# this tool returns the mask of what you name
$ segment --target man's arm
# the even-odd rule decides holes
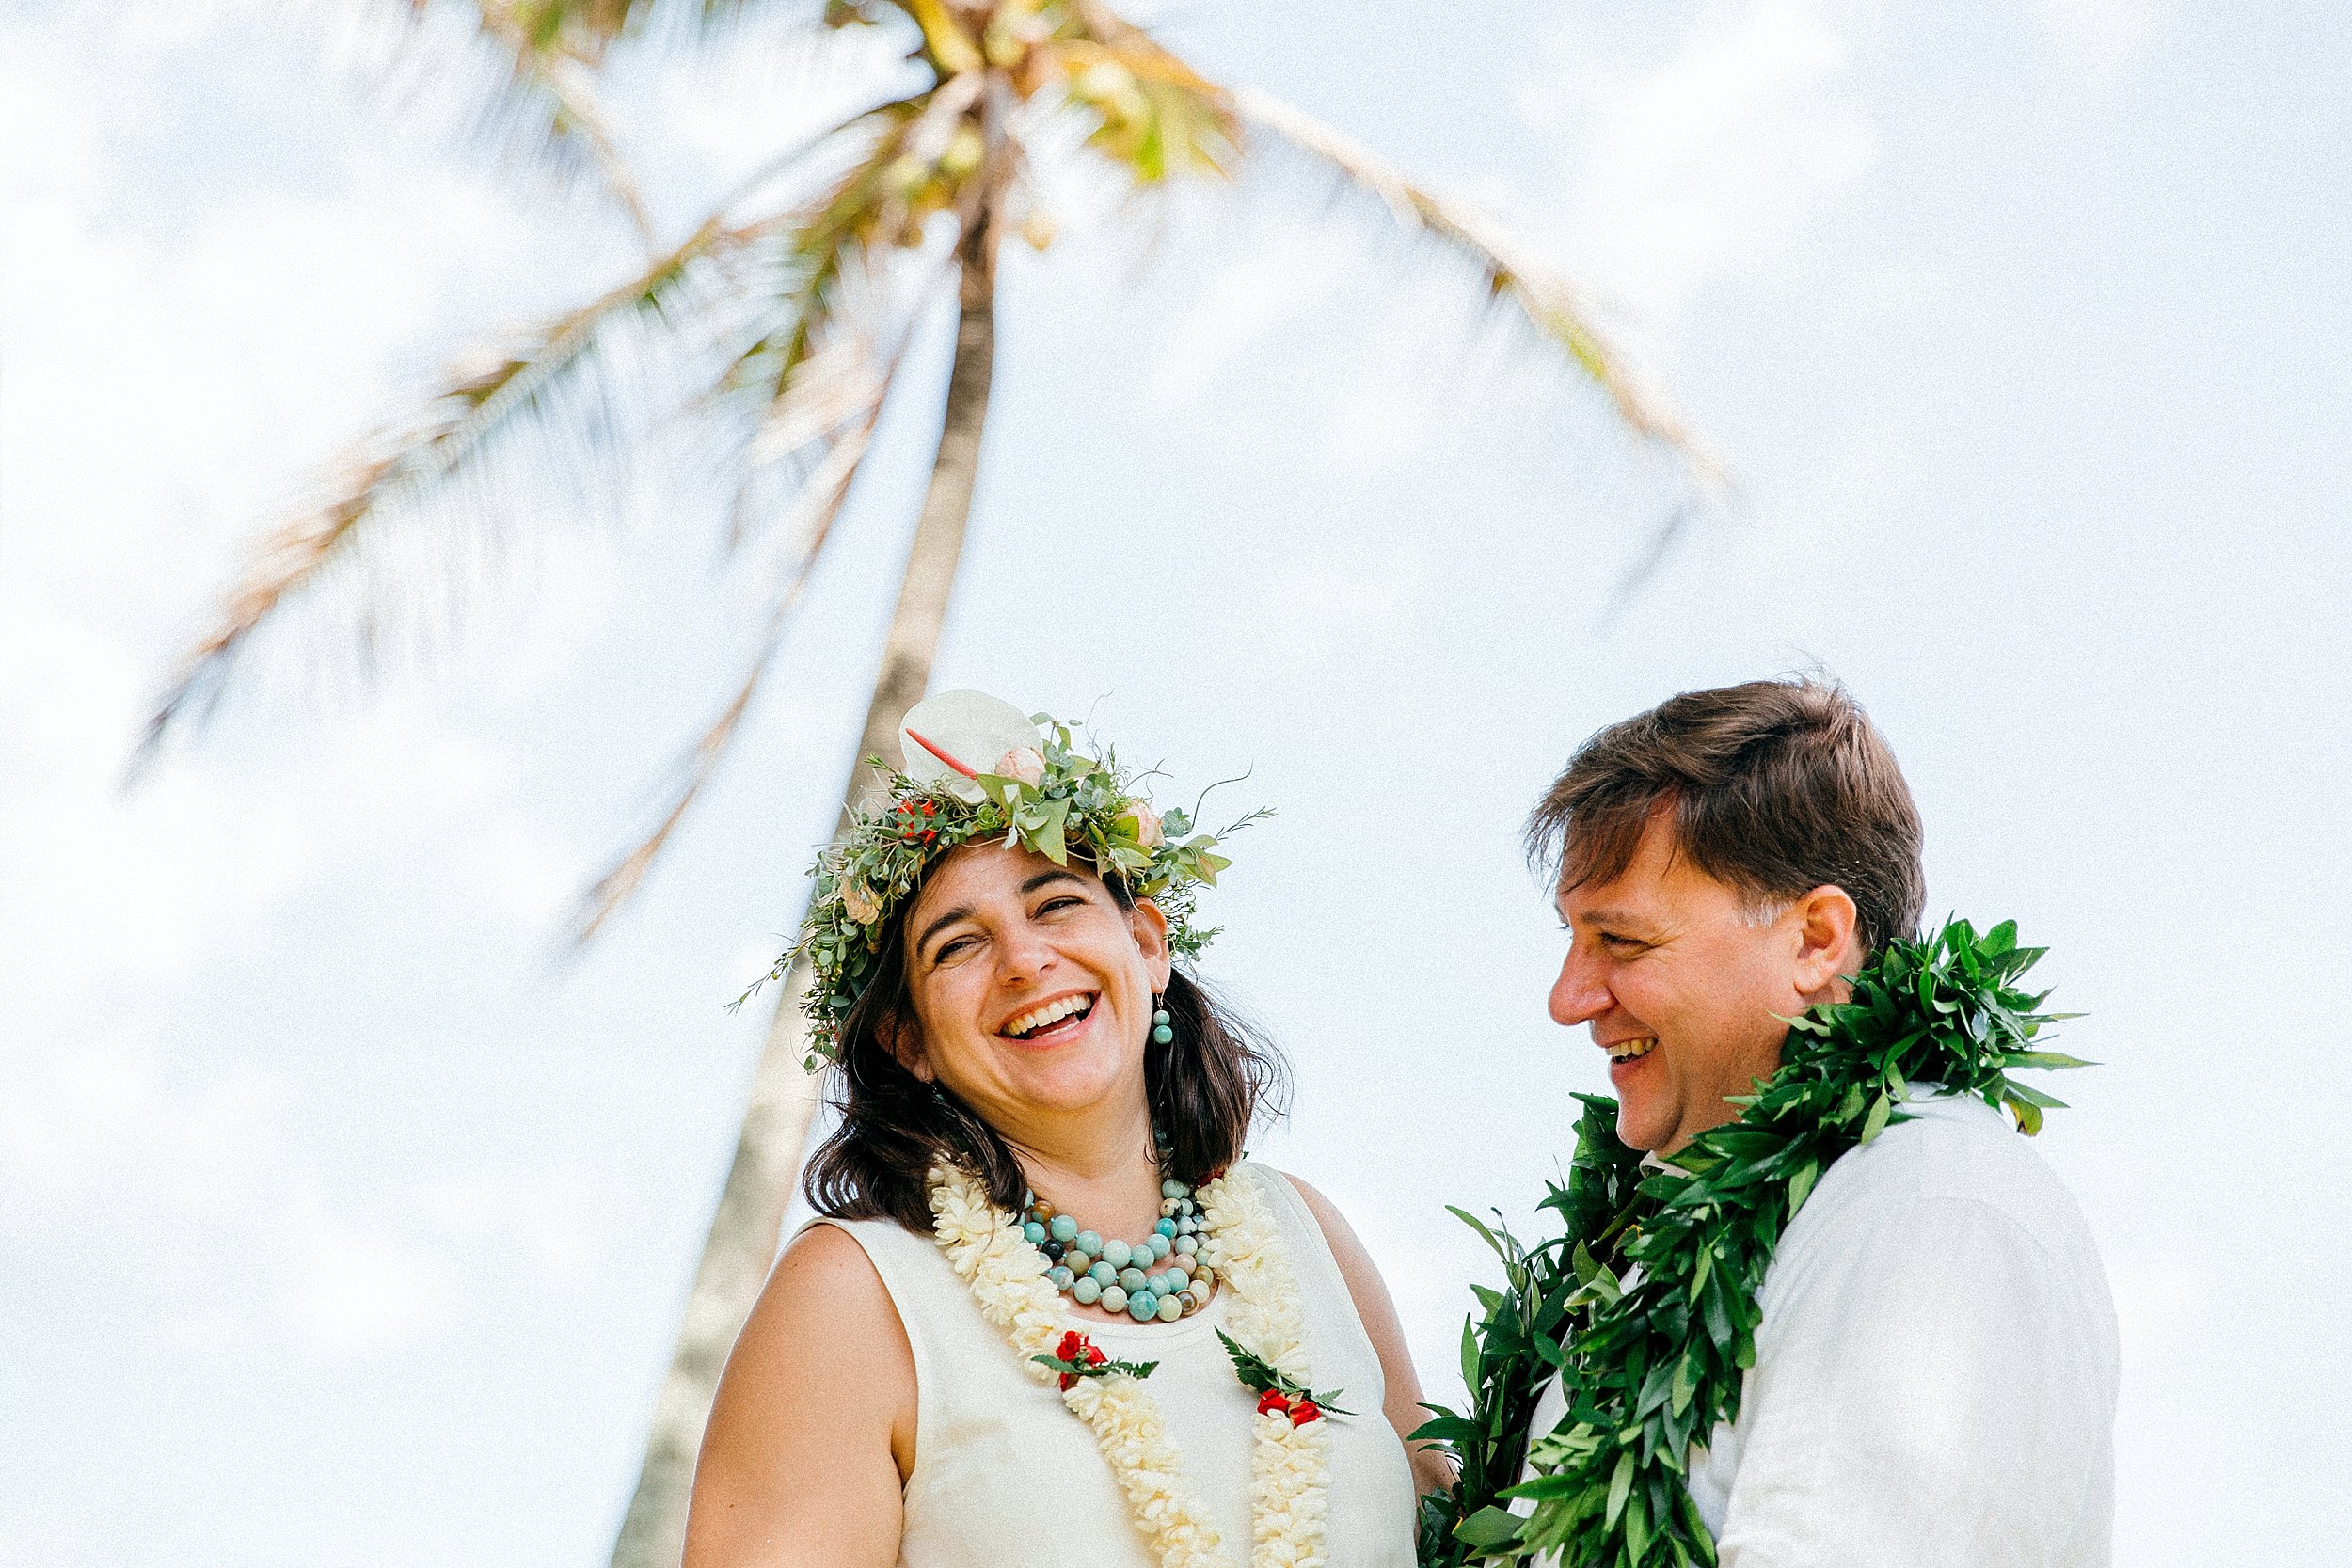
[[[2094,1258],[2057,1256],[2007,1212],[1973,1198],[1934,1196],[1901,1204],[1851,1204],[1808,1240],[1802,1273],[1772,1299],[1738,1433],[1738,1470],[1718,1546],[1723,1568],[1916,1568],[2104,1564],[2111,1496],[2115,1374],[2111,1312]]]

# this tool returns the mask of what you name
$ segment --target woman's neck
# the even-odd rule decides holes
[[[1150,1234],[1160,1216],[1160,1177],[1147,1108],[1138,1103],[1130,1114],[1105,1118],[1095,1115],[1064,1126],[1026,1130],[1028,1137],[1009,1138],[1032,1189],[1058,1211],[1069,1213],[1085,1228],[1131,1241]]]

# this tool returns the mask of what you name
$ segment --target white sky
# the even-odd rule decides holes
[[[2349,592],[2351,29],[2335,8],[2073,0],[1969,8],[1823,0],[1544,4],[1261,7],[1210,0],[1179,10],[1170,36],[1213,74],[1285,93],[1434,182],[1475,195],[1608,296],[1742,480],[1745,502],[1613,615],[1608,594],[1661,501],[1593,404],[1525,357],[1485,367],[1453,349],[1460,281],[1279,180],[1179,201],[1151,244],[1088,237],[1009,260],[987,469],[938,680],[1093,718],[1127,754],[1281,812],[1241,843],[1209,966],[1293,1053],[1297,1115],[1261,1149],[1338,1197],[1385,1264],[1438,1391],[1481,1251],[1439,1205],[1527,1207],[1569,1143],[1569,1090],[1602,1086],[1597,1053],[1542,1014],[1561,940],[1513,849],[1518,816],[1579,737],[1678,689],[1818,663],[1847,678],[1894,739],[1930,821],[1932,911],[2022,919],[2090,1058],[2042,1142],[2101,1238],[2125,1333],[2118,1562],[2325,1564],[2351,1528],[2349,1179],[2328,1117],[2352,1089],[2341,1038]],[[654,772],[718,701],[750,610],[721,574],[707,490],[681,460],[639,476],[617,531],[543,507],[541,564],[445,658],[394,673],[375,701],[304,705],[290,681],[127,800],[112,787],[145,692],[206,615],[246,537],[479,330],[599,289],[628,255],[610,214],[515,181],[383,99],[303,5],[0,5],[0,1302],[3,1568],[601,1563],[723,1163],[762,1021],[722,1011],[798,912],[801,867],[828,825],[910,515],[926,403],[904,409],[744,752],[638,907],[580,964],[549,959],[566,900],[636,820]],[[792,132],[819,90],[804,71],[643,85],[625,104],[665,223]],[[331,634],[280,652],[334,665]]]

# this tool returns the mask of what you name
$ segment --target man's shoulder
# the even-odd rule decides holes
[[[1851,1150],[1833,1164],[1789,1227],[1783,1252],[1819,1243],[1845,1247],[1872,1233],[1899,1227],[1931,1245],[1935,1231],[1959,1220],[2003,1222],[2054,1256],[2096,1258],[2086,1223],[2069,1190],[2027,1140],[2014,1130],[2005,1114],[1979,1100],[1915,1088],[1914,1101],[1900,1108],[1909,1118],[1890,1124],[1874,1142]]]

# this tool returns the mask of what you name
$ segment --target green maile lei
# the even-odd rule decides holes
[[[1982,934],[1957,918],[1928,942],[1894,942],[1856,977],[1849,1002],[1815,1007],[1791,1023],[1781,1067],[1732,1122],[1699,1134],[1668,1164],[1647,1163],[1615,1137],[1615,1101],[1586,1094],[1566,1184],[1551,1183],[1541,1208],[1558,1214],[1564,1233],[1530,1244],[1457,1209],[1504,1262],[1504,1287],[1473,1286],[1482,1312],[1465,1324],[1461,1365],[1470,1401],[1464,1414],[1438,1407],[1415,1436],[1441,1444],[1461,1467],[1458,1487],[1423,1499],[1419,1533],[1422,1568],[1441,1568],[1555,1552],[1575,1568],[1690,1568],[1715,1562],[1714,1544],[1689,1494],[1684,1462],[1692,1441],[1738,1417],[1744,1371],[1754,1363],[1759,1291],[1778,1241],[1830,1164],[1911,1116],[1901,1109],[1915,1083],[2005,1107],[2028,1135],[2060,1101],[2009,1078],[2010,1070],[2090,1065],[2032,1045],[2042,1028],[2073,1015],[2038,1012],[2048,993],[2027,994],[2016,984],[2046,950],[2018,946],[2012,922]],[[1555,1431],[1528,1439],[1537,1398],[1556,1372],[1569,1407]],[[1510,1512],[1513,1499],[1533,1500],[1532,1516]]]
[[[1121,773],[1114,752],[1106,747],[1099,759],[1074,748],[1069,723],[1040,714],[1031,779],[986,771],[926,782],[869,758],[887,782],[882,805],[851,814],[849,826],[810,868],[817,886],[796,940],[736,1006],[806,958],[814,974],[802,1005],[810,1028],[809,1070],[837,1054],[839,1026],[871,977],[890,914],[914,894],[930,865],[956,847],[990,841],[1032,850],[1058,866],[1078,860],[1155,903],[1168,919],[1168,945],[1177,958],[1195,959],[1218,931],[1194,925],[1194,899],[1232,862],[1216,850],[1222,838],[1271,813],[1261,808],[1216,833],[1196,831],[1198,807],[1158,815],[1135,789],[1144,776]]]

